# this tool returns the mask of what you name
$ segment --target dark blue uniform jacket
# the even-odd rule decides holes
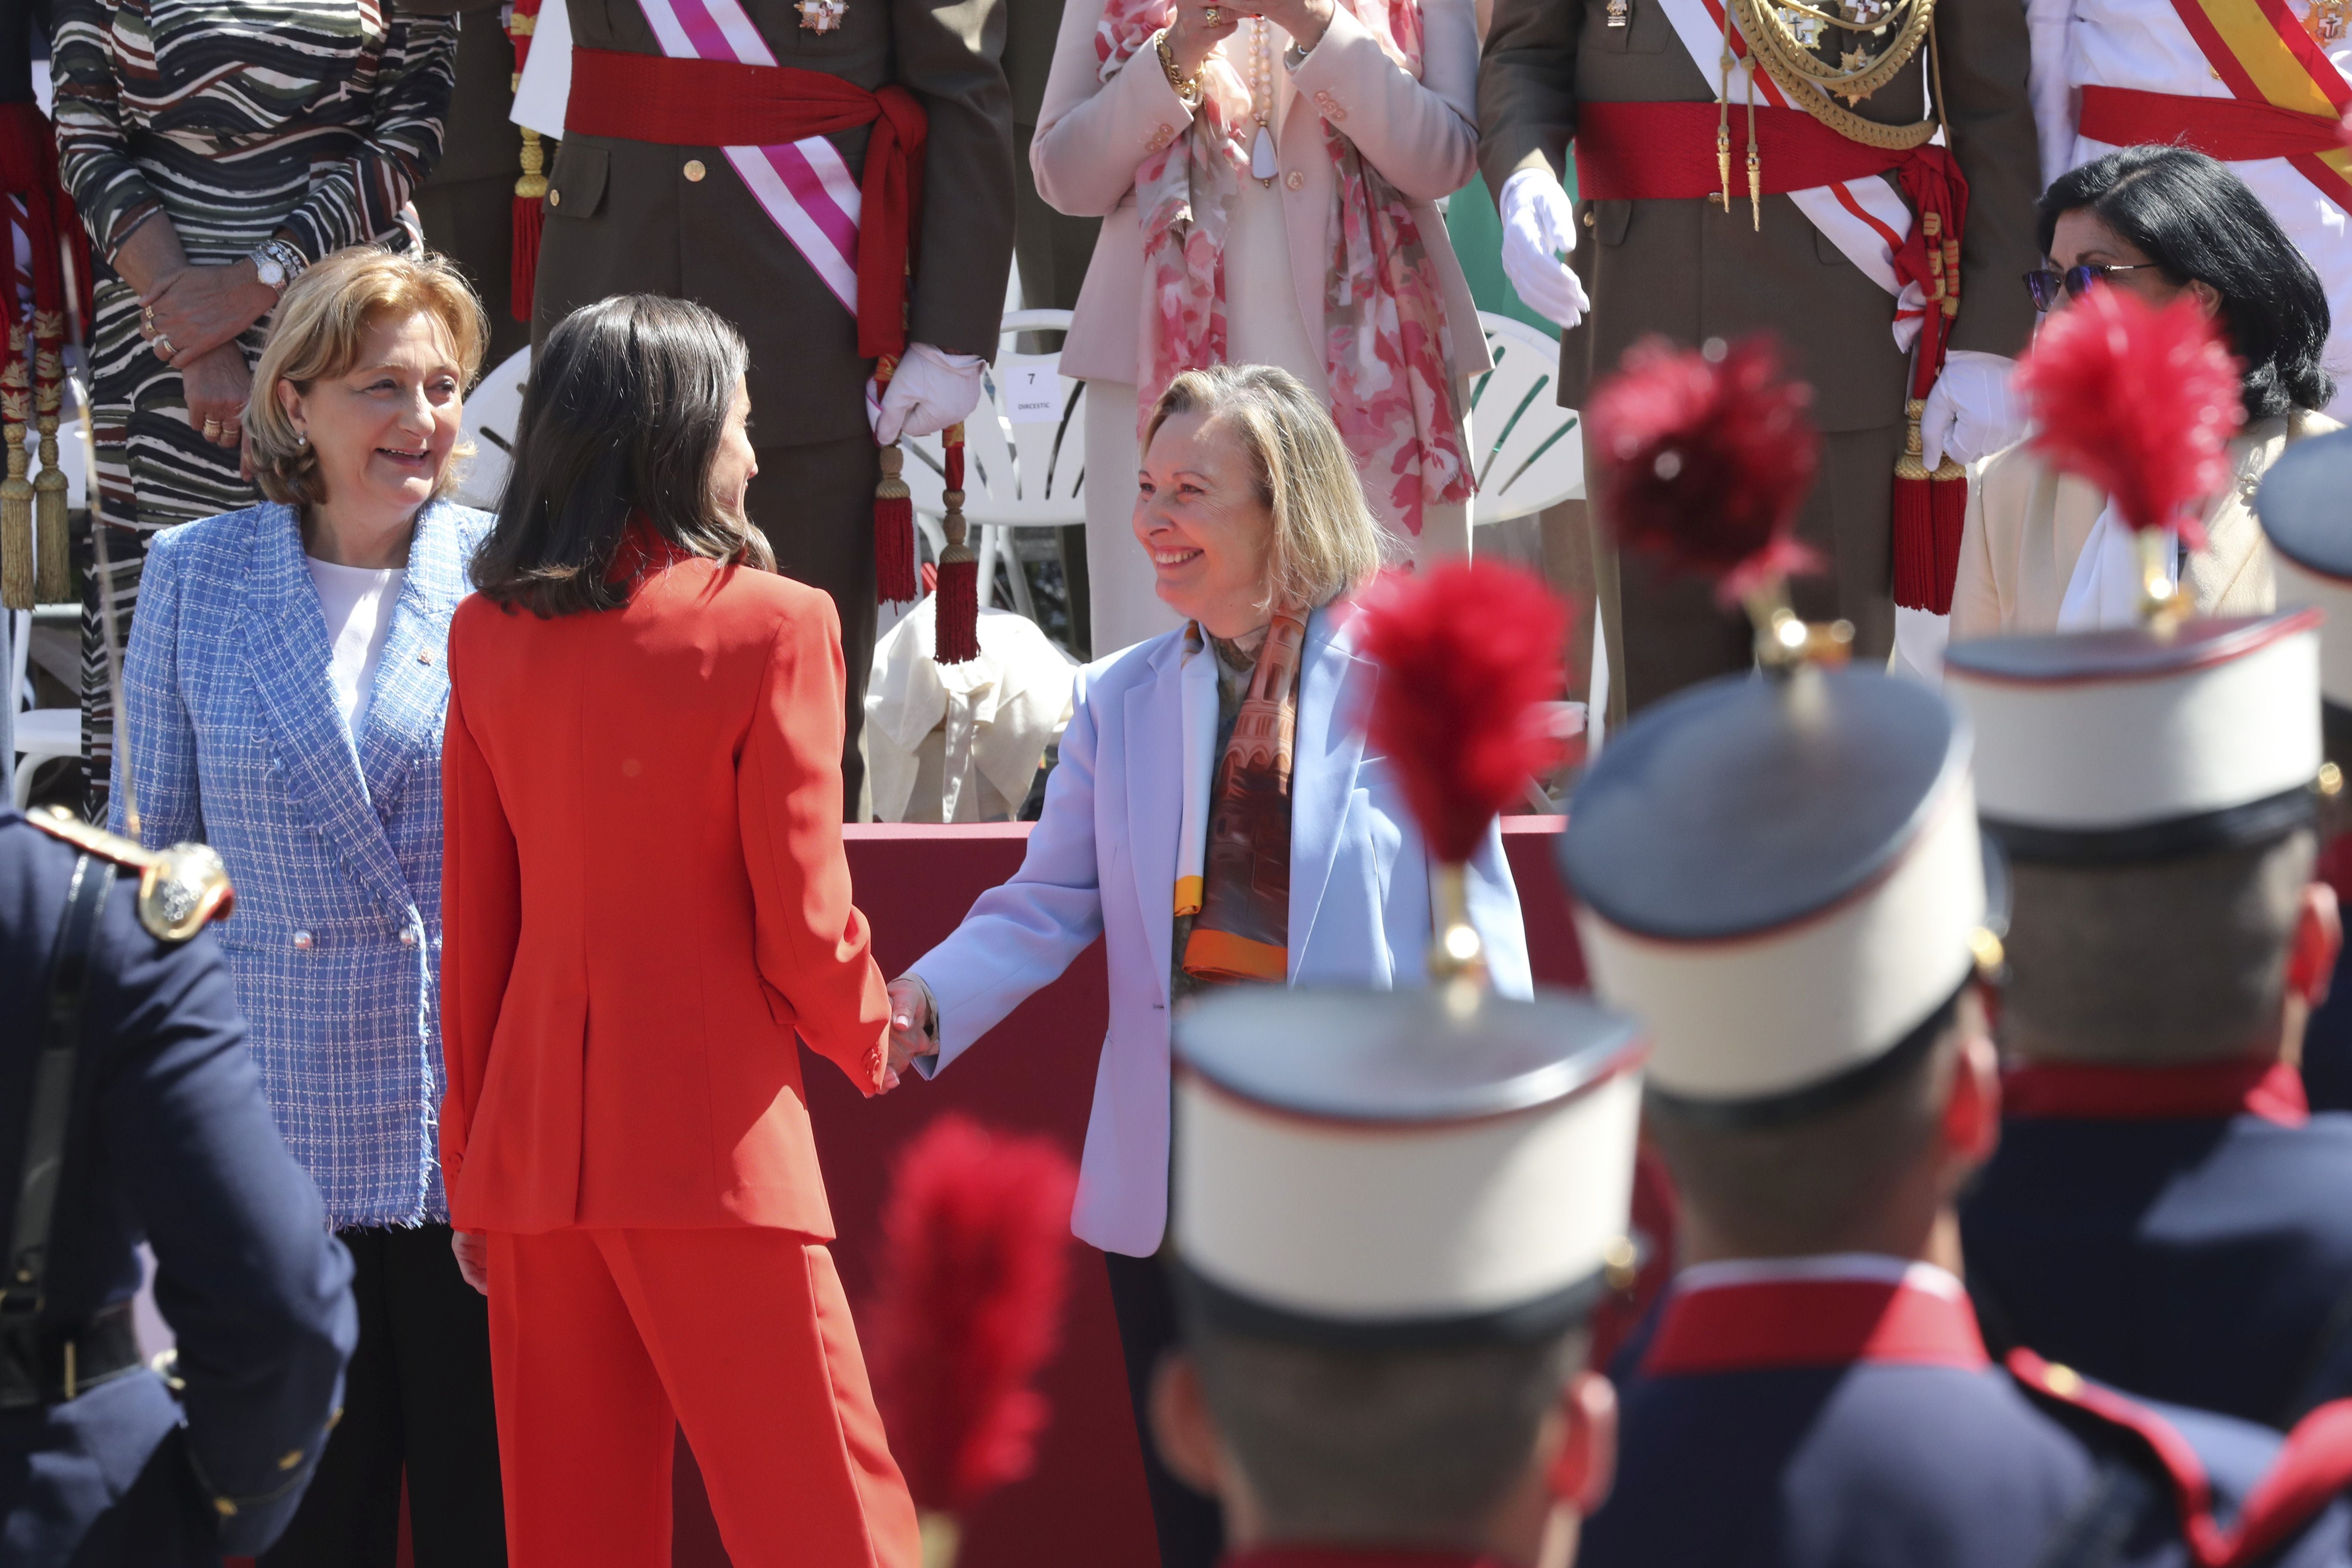
[[[2352,1114],[2321,1113],[2296,1126],[2243,1111],[2228,1117],[2100,1121],[2010,1116],[1999,1152],[1962,1208],[1964,1256],[1988,1336],[1997,1344],[2015,1342],[2139,1394],[2285,1427],[2320,1400],[2352,1394]]]
[[[74,1560],[169,1568],[207,1549],[238,1556],[260,1550],[285,1527],[315,1464],[356,1333],[348,1256],[327,1231],[315,1187],[289,1154],[264,1103],[226,967],[209,931],[178,946],[158,942],[137,921],[135,874],[122,871],[110,890],[96,942],[66,1181],[58,1195],[46,1320],[62,1333],[134,1293],[142,1273],[133,1248],[145,1238],[157,1256],[156,1302],[177,1336],[181,1399],[153,1373],[136,1370],[49,1408],[0,1412],[0,1561],[12,1568],[45,1568]],[[0,805],[0,1237],[12,1224],[23,1160],[25,1124],[55,942],[77,852]]]
[[[2112,1401],[2130,1420],[2091,1408],[2110,1396],[2062,1368],[2024,1376],[1968,1356],[1903,1361],[1850,1349],[1841,1361],[1778,1354],[1750,1333],[1712,1369],[1661,1370],[1646,1335],[1620,1360],[1621,1446],[1615,1489],[1585,1530],[1579,1568],[2184,1568],[2201,1561],[2194,1542],[2229,1546],[2250,1522],[2240,1507],[2280,1462],[2284,1444],[2276,1432],[2223,1416]],[[2243,1563],[2313,1568],[2352,1562],[2352,1513],[2324,1487],[2320,1498],[2262,1515],[2261,1550]],[[2192,1519],[2174,1482],[2186,1453],[2211,1499]],[[2352,1445],[2332,1433],[2326,1462],[2352,1481]],[[1838,1311],[1800,1301],[1794,1313],[1817,1321]],[[2132,1422],[2144,1421],[2173,1451],[2168,1460]],[[1752,1322],[1760,1315],[1743,1303],[1734,1310]]]

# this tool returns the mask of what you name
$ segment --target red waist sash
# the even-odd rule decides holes
[[[2240,100],[2184,96],[2085,84],[2081,89],[2080,135],[2116,146],[2182,143],[2222,162],[2245,162],[2333,151],[2340,145],[2336,119]]]
[[[574,50],[566,132],[675,146],[772,146],[873,125],[863,172],[856,255],[859,352],[863,357],[901,353],[905,345],[905,281],[920,203],[927,119],[920,102],[904,88],[889,83],[872,92],[822,71],[582,48]]]
[[[1580,106],[1574,146],[1580,195],[1591,200],[1699,199],[1724,191],[1716,142],[1720,110],[1712,102],[1589,102]],[[1801,110],[1759,106],[1753,110],[1763,195],[1786,193],[1897,170],[1915,155],[1912,152],[1875,148],[1847,139]],[[1747,195],[1748,110],[1736,104],[1730,110],[1732,193],[1735,198]]]

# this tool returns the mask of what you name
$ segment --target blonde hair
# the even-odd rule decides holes
[[[1144,449],[1169,417],[1195,412],[1230,426],[1251,458],[1260,499],[1272,514],[1267,575],[1270,605],[1319,606],[1368,584],[1398,547],[1370,510],[1352,458],[1327,411],[1301,382],[1283,369],[1262,365],[1222,365],[1180,374],[1158,400],[1144,434]]]
[[[288,287],[279,301],[255,374],[244,420],[257,484],[269,500],[301,507],[326,500],[316,452],[300,439],[276,391],[281,382],[304,394],[320,379],[345,375],[357,367],[370,331],[386,320],[427,313],[439,324],[461,369],[462,384],[470,388],[478,373],[488,326],[474,290],[447,259],[435,253],[414,257],[371,246],[355,246],[328,256]],[[469,448],[454,452],[435,488],[436,500],[457,485]]]

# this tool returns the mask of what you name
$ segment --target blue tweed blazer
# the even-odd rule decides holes
[[[234,915],[219,928],[267,1096],[291,1152],[313,1177],[335,1226],[412,1225],[447,1215],[436,1149],[444,1076],[437,994],[442,853],[441,750],[447,695],[446,641],[451,615],[468,588],[465,569],[493,520],[473,510],[436,501],[421,511],[362,732],[354,745],[334,705],[324,616],[303,555],[295,509],[274,502],[166,530],[156,536],[142,573],[125,671],[125,697],[143,839],[152,845],[202,838],[222,854],[237,892]],[[118,761],[112,806],[119,831],[125,802]]]

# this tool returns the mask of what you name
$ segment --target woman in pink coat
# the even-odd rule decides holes
[[[1220,363],[1278,364],[1328,400],[1377,517],[1416,555],[1466,552],[1470,491],[1467,379],[1492,363],[1435,201],[1465,185],[1475,171],[1477,34],[1472,0],[1069,0],[1030,155],[1040,194],[1061,212],[1105,218],[1062,357],[1062,372],[1088,382],[1086,431],[1089,474],[1123,479],[1087,486],[1093,647],[1098,657],[1180,624],[1155,595],[1152,570],[1131,530],[1138,417],[1180,372]]]

